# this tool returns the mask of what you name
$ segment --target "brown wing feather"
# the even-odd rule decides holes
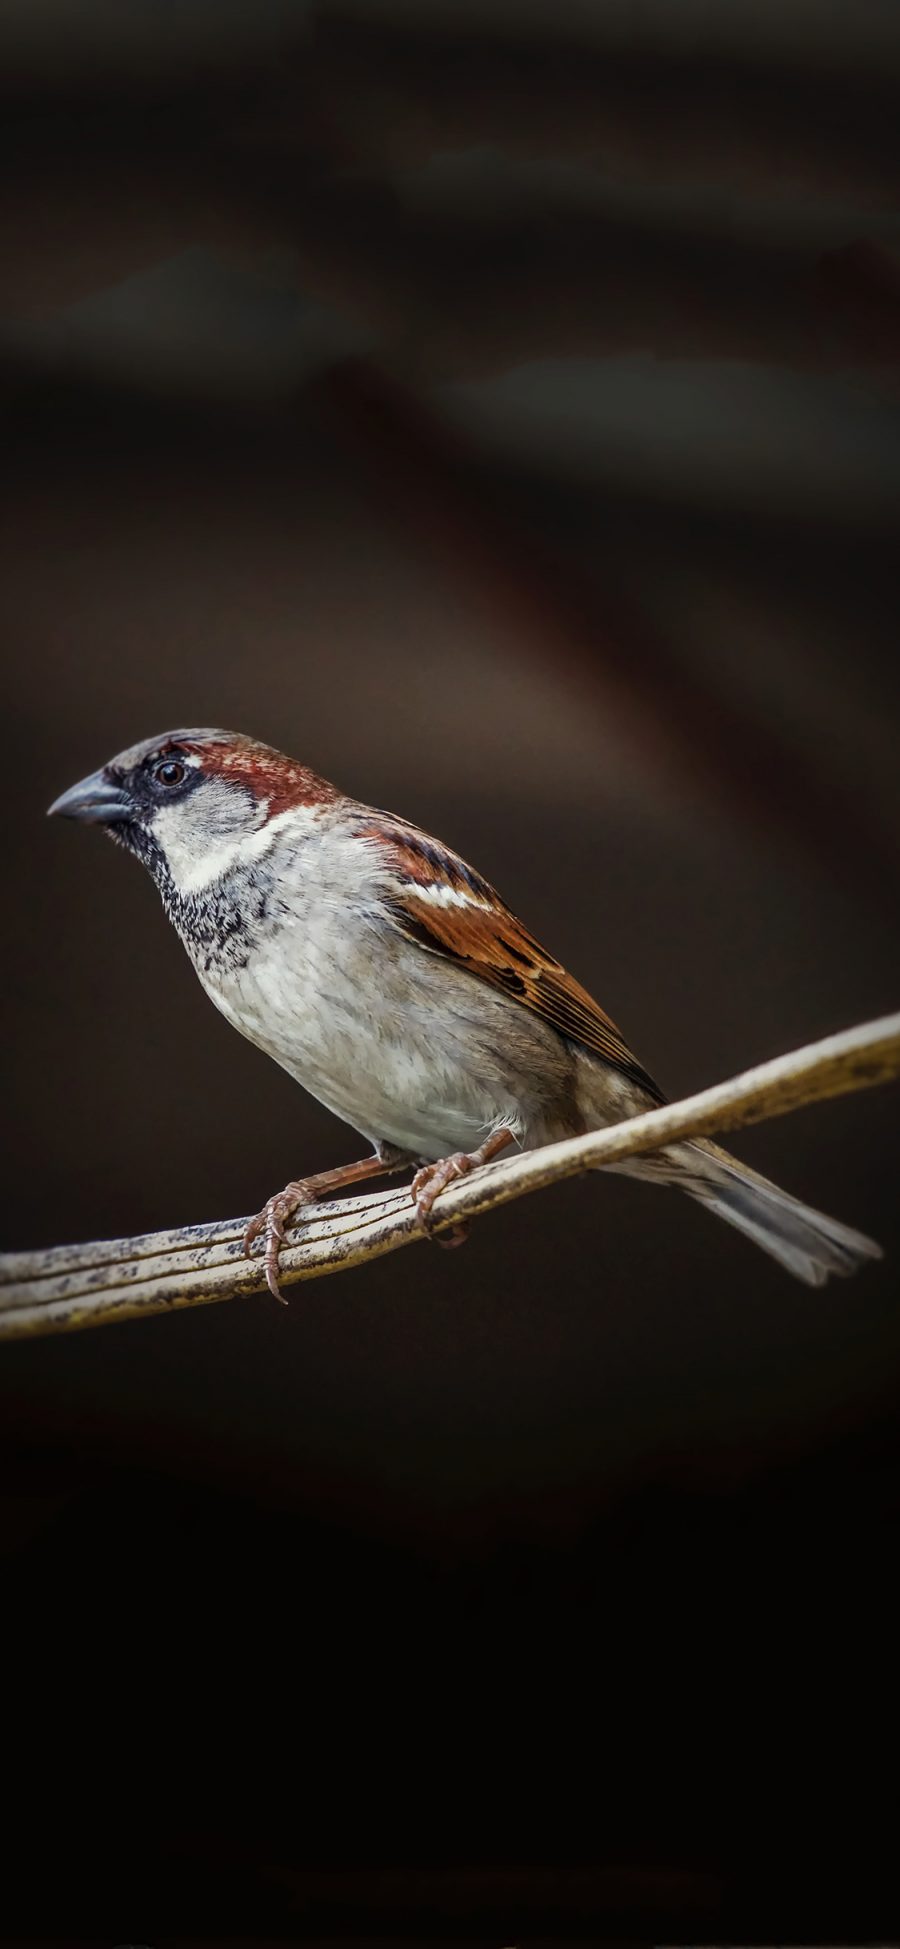
[[[509,997],[530,1008],[562,1034],[595,1055],[642,1088],[660,1105],[666,1100],[658,1085],[635,1059],[613,1021],[560,964],[544,950],[492,888],[457,855],[397,820],[368,827],[372,837],[387,843],[399,869],[399,886],[389,905],[396,924],[422,947],[445,955]]]

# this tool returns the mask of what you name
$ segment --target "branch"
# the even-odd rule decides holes
[[[602,1130],[495,1163],[447,1188],[438,1202],[436,1230],[442,1230],[570,1176],[610,1166],[677,1140],[710,1135],[783,1114],[816,1101],[900,1077],[900,1013],[837,1034],[761,1065],[708,1090]],[[260,1260],[247,1261],[242,1252],[243,1219],[141,1236],[0,1257],[0,1338],[32,1336],[220,1301],[265,1290]],[[281,1258],[281,1280],[285,1284],[354,1266],[424,1238],[407,1187],[306,1208],[302,1223],[289,1229]]]

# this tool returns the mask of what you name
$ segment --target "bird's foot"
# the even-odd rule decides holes
[[[460,1223],[442,1236],[434,1234],[433,1208],[438,1197],[455,1179],[466,1175],[487,1162],[513,1140],[513,1132],[504,1126],[493,1132],[478,1149],[470,1153],[457,1152],[435,1162],[424,1165],[415,1175],[411,1189],[420,1222],[424,1230],[439,1244],[451,1248],[464,1243],[468,1236],[468,1228]]]
[[[266,1280],[270,1291],[282,1304],[288,1304],[279,1286],[279,1256],[286,1226],[300,1206],[316,1203],[320,1197],[372,1176],[383,1175],[405,1167],[410,1160],[407,1154],[382,1142],[371,1157],[286,1184],[283,1191],[270,1198],[259,1213],[246,1225],[243,1241],[245,1255],[250,1256],[253,1244],[262,1233],[265,1237],[264,1258]]]
[[[443,1159],[423,1166],[414,1176],[411,1189],[419,1220],[424,1230],[434,1238],[434,1242],[450,1249],[465,1242],[468,1235],[467,1227],[461,1225],[455,1226],[443,1237],[434,1233],[433,1207],[440,1194],[455,1179],[465,1175],[472,1170],[475,1160],[469,1153],[457,1152]]]
[[[281,1192],[270,1197],[262,1209],[246,1226],[243,1239],[244,1253],[250,1257],[255,1240],[264,1233],[264,1260],[266,1281],[271,1294],[284,1305],[289,1304],[279,1285],[279,1257],[286,1226],[296,1211],[303,1205],[314,1201],[315,1191],[311,1189],[311,1181],[291,1181]]]

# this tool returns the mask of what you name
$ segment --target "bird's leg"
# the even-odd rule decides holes
[[[243,1240],[244,1251],[249,1256],[255,1239],[264,1231],[265,1237],[264,1261],[267,1285],[274,1296],[283,1304],[288,1304],[279,1287],[278,1275],[279,1253],[288,1221],[300,1206],[316,1202],[322,1197],[368,1177],[386,1174],[406,1167],[411,1161],[409,1154],[386,1144],[378,1144],[373,1155],[358,1161],[288,1183],[283,1191],[271,1197],[259,1213],[247,1223]]]
[[[454,1179],[465,1175],[489,1161],[514,1140],[513,1133],[508,1127],[504,1126],[495,1131],[472,1153],[458,1152],[422,1167],[415,1175],[411,1188],[420,1221],[425,1230],[431,1232],[433,1227],[432,1209],[438,1197]],[[467,1230],[461,1224],[444,1236],[435,1238],[437,1243],[453,1246],[466,1242]]]

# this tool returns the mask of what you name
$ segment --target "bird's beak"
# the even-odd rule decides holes
[[[56,799],[48,810],[48,816],[58,815],[78,820],[84,823],[113,824],[133,817],[134,807],[128,794],[101,770],[82,780]]]

